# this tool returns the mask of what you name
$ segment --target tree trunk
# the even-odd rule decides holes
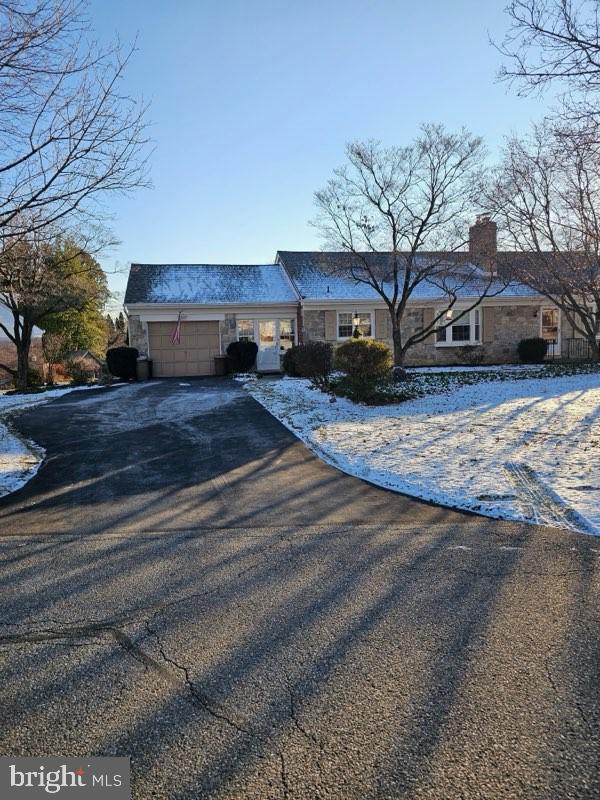
[[[31,342],[31,330],[23,330],[20,339],[17,343],[17,362],[16,389],[19,391],[26,391],[28,383],[29,357]]]
[[[595,337],[590,338],[592,339],[588,339],[590,346],[592,358],[595,362],[600,362],[600,345],[598,341]]]
[[[398,324],[394,321],[392,333],[393,347],[394,367],[403,367],[405,353],[402,346],[402,337],[400,328]]]

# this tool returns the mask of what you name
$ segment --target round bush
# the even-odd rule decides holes
[[[132,347],[122,346],[109,349],[106,356],[106,362],[109,370],[112,375],[123,380],[134,380],[137,376],[137,359],[139,355],[139,351]]]
[[[258,350],[258,346],[255,342],[247,341],[234,341],[229,344],[226,351],[228,356],[231,368],[233,372],[247,372],[252,369],[255,363]]]
[[[350,339],[338,347],[335,356],[335,367],[346,374],[353,399],[361,401],[370,396],[377,385],[390,380],[393,361],[391,350],[385,343],[369,339]]]
[[[310,379],[314,384],[320,387],[325,387],[333,367],[333,350],[331,345],[327,343],[318,341],[312,341],[297,346],[294,349],[293,363],[297,376]]]
[[[518,352],[521,362],[526,363],[543,363],[548,349],[548,342],[544,339],[540,337],[535,337],[521,340],[518,345]]]

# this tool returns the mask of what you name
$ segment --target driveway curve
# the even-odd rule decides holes
[[[17,429],[47,449],[45,464],[27,486],[0,502],[0,755],[131,755],[134,798],[361,798],[594,798],[600,795],[600,591],[600,542],[590,537],[461,514],[378,489],[324,465],[234,382],[213,380],[155,382],[72,394],[18,416]]]

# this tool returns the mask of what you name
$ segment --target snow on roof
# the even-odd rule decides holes
[[[124,304],[147,303],[187,303],[212,305],[227,304],[252,304],[286,302],[297,302],[298,298],[290,281],[280,264],[256,265],[220,265],[214,264],[174,265],[162,264],[135,264],[131,265]]]
[[[352,262],[356,263],[356,256],[346,252],[336,253],[316,251],[303,252],[291,251],[279,251],[278,257],[304,300],[381,300],[381,296],[371,286],[355,281],[351,276],[345,277],[340,273],[345,268],[351,269]],[[478,297],[485,289],[491,295],[500,295],[510,297],[535,297],[537,293],[525,285],[515,282],[506,284],[499,280],[488,288],[489,278],[482,273],[481,281],[474,280],[462,286],[464,279],[459,279],[453,282],[450,278],[445,280],[446,285],[460,286],[458,293],[459,297],[472,298]],[[411,300],[431,300],[442,299],[447,294],[433,281],[422,281],[411,294]],[[369,253],[364,254],[373,270],[383,276],[390,273],[391,253]],[[479,268],[466,262],[464,266],[471,274],[476,274]],[[388,293],[392,292],[391,285],[383,283]],[[433,254],[438,259],[440,254]],[[421,257],[428,258],[428,254]]]

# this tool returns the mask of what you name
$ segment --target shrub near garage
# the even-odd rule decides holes
[[[106,361],[108,368],[112,375],[123,380],[134,380],[137,376],[137,359],[139,355],[139,351],[135,348],[123,346],[109,349],[107,352]]]
[[[339,346],[335,355],[335,367],[346,375],[345,381],[347,385],[351,399],[361,402],[369,401],[377,391],[377,387],[390,381],[393,362],[392,354],[390,348],[384,343],[369,339],[351,339]]]
[[[245,373],[252,369],[256,361],[258,350],[258,345],[254,342],[241,340],[232,342],[229,344],[226,351],[232,371],[236,373]]]
[[[297,376],[310,379],[313,384],[317,387],[323,389],[327,387],[333,367],[333,350],[331,345],[325,342],[313,341],[294,347],[293,366]]]

